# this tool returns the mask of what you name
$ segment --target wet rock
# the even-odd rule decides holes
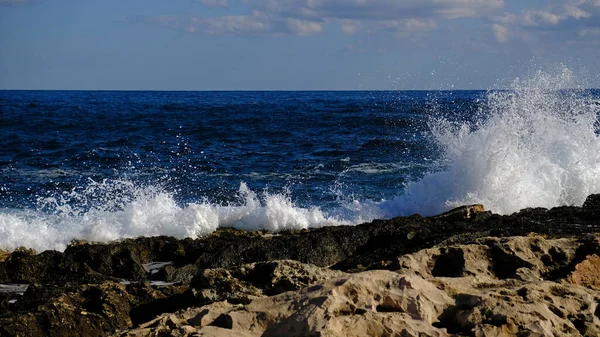
[[[14,258],[10,257],[0,264],[0,282],[63,283],[67,282],[94,283],[113,278],[141,281],[149,278],[142,265],[151,261],[173,261],[172,267],[177,269],[193,263],[197,269],[230,268],[249,263],[287,259],[345,271],[357,271],[373,269],[395,269],[399,266],[394,263],[397,257],[443,243],[451,244],[468,243],[480,237],[526,235],[531,231],[551,237],[580,235],[585,233],[600,231],[600,209],[588,206],[594,204],[595,197],[591,195],[585,207],[559,207],[551,209],[529,209],[507,216],[491,215],[481,211],[480,206],[469,206],[443,216],[425,218],[420,216],[400,217],[388,220],[377,220],[370,223],[352,227],[344,226],[285,232],[273,235],[263,232],[250,232],[232,229],[221,229],[210,235],[195,240],[191,239],[180,240],[164,237],[130,239],[115,243],[101,244],[75,242],[62,253],[50,252],[34,255],[15,252]],[[183,273],[178,276],[168,275],[174,271],[167,268],[162,278],[184,282],[190,274]],[[450,214],[464,214],[458,217]]]
[[[480,204],[473,204],[475,205],[470,205],[458,207],[446,212],[434,217],[437,218],[444,218],[450,220],[458,220],[475,218],[477,214],[485,212],[484,206]]]
[[[40,280],[46,280],[52,278],[54,271],[52,268],[60,258],[61,254],[54,251],[47,251],[37,255],[21,251],[15,251],[7,257],[4,262],[0,264],[0,280],[4,283],[31,283]]]
[[[582,207],[585,209],[593,209],[600,210],[600,194],[593,194],[589,196],[588,196],[585,201]]]
[[[166,265],[158,270],[156,273],[150,275],[149,278],[152,280],[162,281],[169,282],[190,282],[198,271],[195,265],[188,265],[178,268],[171,265]]]

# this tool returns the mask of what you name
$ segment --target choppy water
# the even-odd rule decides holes
[[[62,249],[73,239],[104,241],[143,235],[173,235],[177,237],[197,237],[215,230],[218,226],[275,230],[357,223],[411,213],[433,214],[460,204],[481,202],[497,213],[510,213],[524,207],[581,204],[589,193],[600,192],[600,141],[599,134],[600,90],[577,89],[577,80],[567,68],[552,74],[540,72],[524,80],[516,80],[509,91],[264,92],[142,92],[0,91],[0,248],[31,247],[37,249]]]

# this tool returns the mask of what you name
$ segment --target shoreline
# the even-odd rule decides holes
[[[473,335],[487,330],[491,336],[502,331],[587,335],[600,331],[600,307],[594,298],[600,298],[600,286],[594,281],[600,264],[600,209],[600,193],[588,197],[582,207],[566,206],[549,209],[534,208],[503,216],[484,211],[481,206],[464,206],[434,217],[413,216],[373,221],[367,224],[279,232],[275,236],[265,231],[247,231],[225,228],[198,239],[177,239],[169,237],[145,237],[106,243],[73,242],[64,252],[45,251],[39,254],[21,248],[0,257],[0,284],[29,284],[21,296],[15,292],[0,292],[0,335],[43,336],[150,336],[159,332],[185,336],[197,334],[209,336],[256,336],[303,330],[299,335],[326,333],[333,335],[344,335],[354,331],[347,327],[361,323],[376,329],[364,333],[377,334],[377,326],[434,336]],[[311,308],[324,314],[329,311],[329,319],[302,314],[307,307],[285,310],[292,302],[317,296],[314,287],[342,290],[344,284],[358,292],[357,302],[334,314],[330,312],[340,298]],[[487,317],[482,310],[503,289],[508,292],[526,289],[542,294],[547,291],[550,302],[542,297],[530,301],[537,309],[510,316],[510,311],[498,313],[502,318]],[[551,309],[561,297],[552,293],[551,287],[561,287],[586,309]],[[544,308],[552,313],[541,319],[548,325],[535,328],[529,316]],[[500,309],[527,300],[525,296],[518,296],[497,305]],[[417,303],[426,311],[412,311],[398,303],[425,300]],[[460,282],[488,284],[491,288],[463,287]],[[360,295],[361,291],[370,292],[371,308]],[[466,306],[458,305],[469,294]],[[384,284],[395,284],[392,289],[380,286]],[[202,309],[208,313],[197,318]],[[319,321],[319,327],[308,324]],[[384,296],[392,298],[388,304]]]

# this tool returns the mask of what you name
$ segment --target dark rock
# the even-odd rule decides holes
[[[69,284],[61,286],[31,285],[22,297],[16,302],[16,306],[9,312],[0,316],[0,336],[107,336],[118,330],[131,328],[138,317],[151,318],[169,309],[158,299],[171,299],[173,303],[178,299],[176,295],[183,292],[185,288],[165,288],[161,290],[156,289],[146,284],[133,284],[127,285],[111,282],[107,282],[99,285],[85,285]]]
[[[227,314],[222,314],[216,318],[210,325],[226,329],[232,329],[233,325],[233,320],[231,316]]]
[[[490,257],[492,264],[493,271],[497,278],[501,279],[505,279],[514,277],[516,273],[519,268],[531,268],[532,266],[530,263],[517,256],[514,252],[505,250],[501,245],[496,244],[491,247],[490,253]]]
[[[148,277],[152,280],[162,281],[169,282],[190,282],[194,276],[198,271],[195,265],[189,265],[178,268],[171,265],[166,265],[153,274]]]
[[[476,214],[485,213],[484,206],[480,204],[475,204],[473,205],[461,206],[448,211],[439,215],[435,216],[435,218],[443,218],[453,220],[459,220],[475,218]]]
[[[450,248],[446,249],[444,248],[441,255],[436,260],[432,273],[433,276],[450,277],[459,277],[463,276],[465,268],[465,264],[464,253],[461,249],[454,248]]]
[[[62,254],[55,251],[46,251],[38,255],[34,255],[20,251],[15,251],[2,263],[0,263],[0,282],[5,283],[47,283],[56,278],[56,271],[55,267],[60,261]]]
[[[589,196],[588,196],[585,201],[582,207],[585,209],[593,209],[600,210],[600,194],[593,194]]]

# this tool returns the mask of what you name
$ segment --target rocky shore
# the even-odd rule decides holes
[[[0,254],[0,336],[600,336],[600,195],[590,195],[582,207],[567,206],[550,209],[525,209],[512,215],[502,216],[486,212],[481,205],[466,206],[435,217],[414,216],[375,221],[354,227],[334,227],[277,233],[222,229],[203,238],[178,240],[170,237],[139,238],[104,244],[74,241],[64,252],[46,251],[38,254],[25,248]]]

